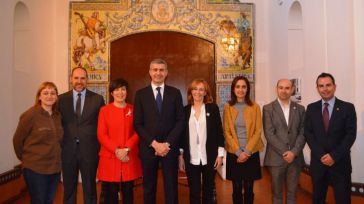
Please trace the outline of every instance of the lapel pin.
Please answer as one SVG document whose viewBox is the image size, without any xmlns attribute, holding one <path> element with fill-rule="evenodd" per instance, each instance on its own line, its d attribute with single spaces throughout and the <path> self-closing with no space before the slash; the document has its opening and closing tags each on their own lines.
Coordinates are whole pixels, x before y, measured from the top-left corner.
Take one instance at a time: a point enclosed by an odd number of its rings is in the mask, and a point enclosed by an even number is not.
<svg viewBox="0 0 364 204">
<path fill-rule="evenodd" d="M 207 111 L 206 116 L 209 117 L 210 115 L 209 111 L 208 113 Z"/>
<path fill-rule="evenodd" d="M 127 114 L 125 115 L 127 116 L 131 116 L 132 114 L 132 113 L 131 109 L 129 109 Z"/>
</svg>

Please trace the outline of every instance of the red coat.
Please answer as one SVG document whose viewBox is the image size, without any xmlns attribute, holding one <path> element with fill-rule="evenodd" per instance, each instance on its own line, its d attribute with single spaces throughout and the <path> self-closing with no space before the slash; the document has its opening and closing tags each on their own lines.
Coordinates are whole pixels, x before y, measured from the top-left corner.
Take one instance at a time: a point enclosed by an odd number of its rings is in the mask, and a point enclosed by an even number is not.
<svg viewBox="0 0 364 204">
<path fill-rule="evenodd" d="M 100 158 L 99 163 L 97 176 L 99 180 L 111 182 L 130 181 L 138 178 L 142 176 L 141 163 L 138 155 L 139 151 L 139 137 L 133 127 L 133 105 L 127 104 L 125 108 L 118 108 L 111 103 L 101 108 L 98 120 L 98 127 L 97 134 L 101 147 L 99 154 Z M 116 158 L 115 151 L 118 146 L 119 148 L 130 147 L 130 152 L 128 153 L 129 161 L 125 163 Z"/>
</svg>

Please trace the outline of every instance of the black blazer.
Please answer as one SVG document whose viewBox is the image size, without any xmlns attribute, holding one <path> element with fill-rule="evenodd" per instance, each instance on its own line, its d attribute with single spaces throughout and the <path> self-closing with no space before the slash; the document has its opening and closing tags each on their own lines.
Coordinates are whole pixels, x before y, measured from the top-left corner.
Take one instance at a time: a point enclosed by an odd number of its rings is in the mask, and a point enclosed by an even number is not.
<svg viewBox="0 0 364 204">
<path fill-rule="evenodd" d="M 64 136 L 62 146 L 62 162 L 70 162 L 74 156 L 77 149 L 77 145 L 74 138 L 78 137 L 80 141 L 79 145 L 79 149 L 80 153 L 82 159 L 88 161 L 98 161 L 98 154 L 100 146 L 97 137 L 97 130 L 98 116 L 100 108 L 105 104 L 104 100 L 102 96 L 98 94 L 88 90 L 86 90 L 85 100 L 81 118 L 77 118 L 74 110 L 73 101 L 73 94 L 72 89 L 71 91 L 64 93 L 59 96 L 58 104 L 59 110 L 62 116 L 62 123 L 64 130 Z"/>
<path fill-rule="evenodd" d="M 215 161 L 218 154 L 218 147 L 224 147 L 224 141 L 225 143 L 223 132 L 222 125 L 219 108 L 216 104 L 212 103 L 207 103 L 209 104 L 205 104 L 206 118 L 207 138 L 206 143 L 207 163 L 208 167 L 213 167 Z M 184 151 L 184 159 L 187 165 L 190 163 L 190 145 L 189 138 L 190 140 L 189 133 L 189 119 L 191 114 L 191 110 L 192 106 L 188 105 L 184 107 L 185 112 L 185 116 L 186 126 L 183 136 L 181 140 L 181 147 Z"/>
<path fill-rule="evenodd" d="M 305 117 L 304 128 L 304 134 L 311 151 L 311 166 L 314 168 L 321 166 L 320 158 L 328 152 L 335 161 L 335 163 L 332 167 L 342 171 L 351 171 L 351 167 L 350 150 L 356 138 L 357 122 L 356 114 L 354 105 L 336 98 L 332 114 L 329 123 L 328 133 L 325 133 L 322 114 L 322 104 L 321 100 L 308 105 Z"/>
<path fill-rule="evenodd" d="M 150 146 L 153 140 L 160 142 L 168 142 L 171 146 L 170 155 L 177 156 L 180 138 L 184 127 L 184 117 L 182 99 L 180 91 L 173 87 L 165 85 L 163 94 L 162 113 L 158 111 L 153 91 L 151 86 L 148 86 L 137 91 L 135 95 L 134 106 L 134 127 L 140 138 L 140 149 L 139 153 L 141 158 L 148 158 L 155 157 L 154 149 Z"/>
</svg>

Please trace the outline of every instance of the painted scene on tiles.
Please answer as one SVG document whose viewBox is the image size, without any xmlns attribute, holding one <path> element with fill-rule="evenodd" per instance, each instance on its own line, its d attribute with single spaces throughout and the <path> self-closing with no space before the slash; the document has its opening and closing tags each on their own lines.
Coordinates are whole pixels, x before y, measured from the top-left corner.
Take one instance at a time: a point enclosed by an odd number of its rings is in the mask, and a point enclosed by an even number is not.
<svg viewBox="0 0 364 204">
<path fill-rule="evenodd" d="M 71 44 L 72 56 L 71 67 L 83 67 L 87 69 L 89 74 L 89 81 L 102 82 L 108 81 L 107 60 L 107 44 L 106 42 L 108 38 L 107 29 L 107 23 L 105 15 L 101 12 L 97 11 L 85 11 L 81 12 L 75 11 L 72 16 L 72 20 L 73 24 L 72 27 Z"/>
<path fill-rule="evenodd" d="M 215 62 L 216 82 L 231 82 L 234 77 L 243 74 L 253 83 L 255 70 L 254 57 L 254 4 L 238 3 L 230 1 L 224 1 L 224 4 L 211 4 L 204 0 L 130 0 L 128 4 L 123 5 L 119 4 L 72 3 L 70 13 L 70 33 L 70 48 L 71 52 L 70 61 L 70 68 L 80 66 L 86 68 L 89 73 L 89 80 L 93 83 L 103 83 L 109 81 L 110 42 L 131 34 L 153 31 L 172 31 L 184 33 L 203 38 L 214 43 L 216 51 Z"/>
<path fill-rule="evenodd" d="M 103 96 L 104 99 L 106 104 L 108 103 L 109 99 L 108 85 L 106 84 L 101 84 L 89 83 L 87 86 L 88 89 Z"/>
<path fill-rule="evenodd" d="M 228 20 L 224 20 L 220 22 L 219 27 L 221 33 L 217 45 L 217 50 L 221 53 L 217 60 L 217 81 L 231 81 L 235 76 L 243 74 L 252 82 L 254 81 L 254 68 L 255 66 L 253 58 L 254 58 L 254 45 L 253 12 L 253 7 L 249 10 L 240 12 L 238 17 Z"/>
</svg>

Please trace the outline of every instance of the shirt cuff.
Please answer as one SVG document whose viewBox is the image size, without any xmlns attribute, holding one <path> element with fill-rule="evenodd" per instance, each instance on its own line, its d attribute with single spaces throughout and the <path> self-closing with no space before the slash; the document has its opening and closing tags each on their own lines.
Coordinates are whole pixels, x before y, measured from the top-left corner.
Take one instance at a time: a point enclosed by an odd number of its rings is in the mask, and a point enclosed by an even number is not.
<svg viewBox="0 0 364 204">
<path fill-rule="evenodd" d="M 242 152 L 242 150 L 240 148 L 239 150 L 235 152 L 235 154 L 238 158 Z"/>
<path fill-rule="evenodd" d="M 225 149 L 222 147 L 218 147 L 218 156 L 220 157 L 224 157 Z"/>
<path fill-rule="evenodd" d="M 252 152 L 245 148 L 243 150 L 246 154 L 251 155 L 252 153 Z"/>
</svg>

